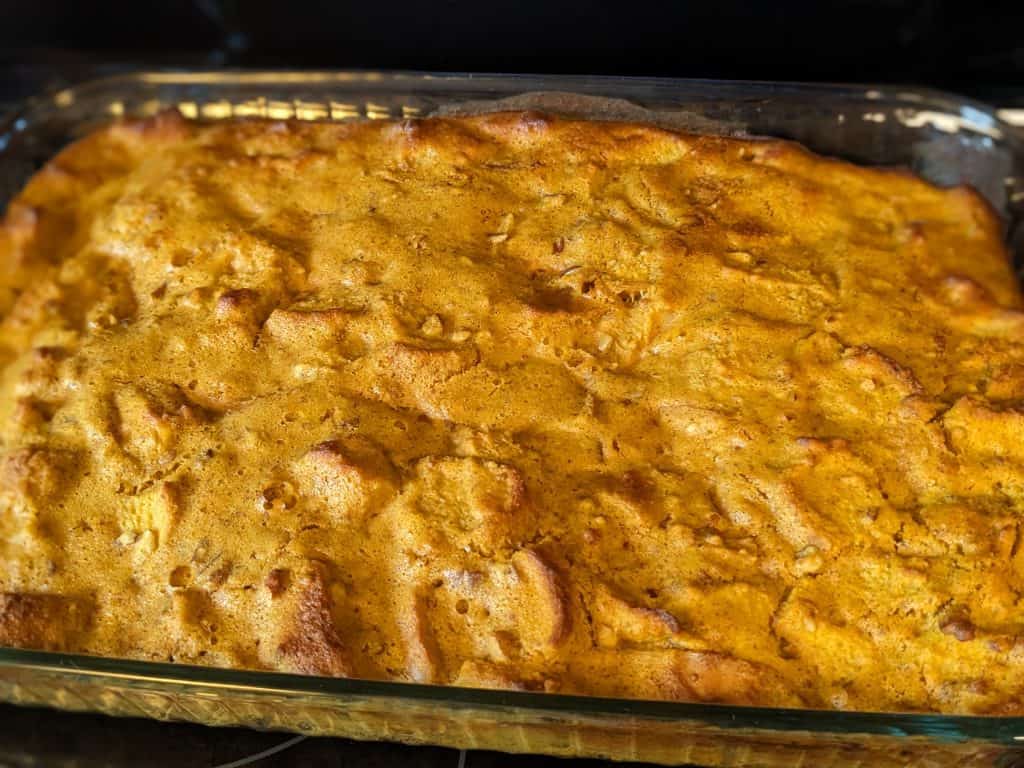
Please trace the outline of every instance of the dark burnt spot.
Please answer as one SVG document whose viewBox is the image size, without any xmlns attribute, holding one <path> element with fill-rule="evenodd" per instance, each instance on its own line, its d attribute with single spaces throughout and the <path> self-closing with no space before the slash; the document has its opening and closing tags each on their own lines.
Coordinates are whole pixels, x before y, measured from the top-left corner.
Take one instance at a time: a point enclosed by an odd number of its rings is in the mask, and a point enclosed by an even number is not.
<svg viewBox="0 0 1024 768">
<path fill-rule="evenodd" d="M 530 307 L 542 312 L 571 312 L 576 309 L 574 292 L 570 288 L 542 286 L 535 288 L 527 302 Z"/>
<path fill-rule="evenodd" d="M 954 637 L 959 641 L 964 642 L 973 640 L 975 636 L 975 627 L 971 622 L 963 618 L 955 618 L 945 622 L 939 627 L 943 633 Z"/>
<path fill-rule="evenodd" d="M 286 569 L 273 569 L 268 574 L 264 582 L 272 597 L 278 597 L 288 588 L 290 581 L 290 572 Z"/>
<path fill-rule="evenodd" d="M 208 578 L 208 582 L 214 587 L 221 587 L 227 580 L 234 568 L 233 563 L 229 561 L 224 563 L 215 570 L 211 572 Z"/>
<path fill-rule="evenodd" d="M 749 237 L 763 237 L 772 234 L 772 231 L 762 223 L 753 219 L 742 219 L 732 224 L 731 229 L 737 234 Z"/>
<path fill-rule="evenodd" d="M 653 499 L 654 493 L 654 487 L 650 480 L 642 475 L 637 470 L 628 470 L 622 477 L 622 486 L 624 491 L 630 498 L 639 502 L 647 502 Z"/>
<path fill-rule="evenodd" d="M 58 362 L 65 358 L 67 353 L 64 348 L 56 346 L 40 346 L 33 349 L 33 355 L 36 361 L 40 363 L 49 363 Z"/>
<path fill-rule="evenodd" d="M 633 306 L 641 302 L 646 297 L 643 291 L 624 291 L 618 292 L 617 296 L 622 303 L 627 306 Z"/>
</svg>

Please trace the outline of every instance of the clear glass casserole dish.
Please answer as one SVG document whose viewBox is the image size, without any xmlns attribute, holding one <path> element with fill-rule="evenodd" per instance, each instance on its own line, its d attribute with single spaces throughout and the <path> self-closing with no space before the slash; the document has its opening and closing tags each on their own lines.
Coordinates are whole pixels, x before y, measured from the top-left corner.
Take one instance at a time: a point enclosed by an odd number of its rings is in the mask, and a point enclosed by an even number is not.
<svg viewBox="0 0 1024 768">
<path fill-rule="evenodd" d="M 1024 760 L 1024 719 L 812 711 L 620 700 L 309 677 L 0 649 L 0 699 L 23 704 L 341 736 L 559 755 L 713 765 L 1011 765 Z M 175 106 L 187 117 L 208 120 L 242 117 L 317 120 L 381 119 L 467 111 L 532 108 L 576 116 L 640 120 L 697 132 L 793 138 L 816 151 L 870 165 L 903 166 L 939 185 L 970 184 L 980 191 L 1005 221 L 1008 248 L 1018 261 L 1024 254 L 1024 139 L 987 107 L 935 92 L 843 86 L 573 77 L 258 72 L 236 73 L 140 73 L 95 81 L 33 100 L 0 125 L 0 207 L 64 144 L 113 117 L 147 115 Z"/>
</svg>

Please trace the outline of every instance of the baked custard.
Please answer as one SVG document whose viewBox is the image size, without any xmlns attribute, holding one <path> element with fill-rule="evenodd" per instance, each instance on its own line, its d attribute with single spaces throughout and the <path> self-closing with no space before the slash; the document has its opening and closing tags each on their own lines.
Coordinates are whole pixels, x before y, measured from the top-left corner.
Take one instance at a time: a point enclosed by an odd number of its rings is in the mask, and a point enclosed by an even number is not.
<svg viewBox="0 0 1024 768">
<path fill-rule="evenodd" d="M 686 135 L 641 125 L 501 113 L 481 116 L 347 124 L 253 121 L 194 123 L 173 114 L 107 126 L 62 151 L 7 207 L 0 243 L 0 644 L 117 657 L 364 678 L 628 697 L 840 709 L 1024 714 L 1024 552 L 1019 545 L 1024 493 L 1024 307 L 995 215 L 972 190 L 936 188 L 912 176 L 820 158 L 789 142 Z"/>
</svg>

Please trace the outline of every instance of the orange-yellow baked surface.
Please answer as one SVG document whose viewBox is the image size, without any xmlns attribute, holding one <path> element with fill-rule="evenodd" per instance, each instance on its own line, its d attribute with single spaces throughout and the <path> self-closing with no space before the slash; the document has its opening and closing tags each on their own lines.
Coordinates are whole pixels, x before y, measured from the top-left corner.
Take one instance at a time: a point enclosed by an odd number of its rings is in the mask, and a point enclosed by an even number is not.
<svg viewBox="0 0 1024 768">
<path fill-rule="evenodd" d="M 650 698 L 852 709 L 1024 713 L 1024 556 L 1019 545 L 1024 482 L 1024 307 L 993 216 L 975 194 L 820 158 L 790 144 L 681 135 L 639 125 L 562 121 L 524 113 L 476 117 L 341 125 L 253 122 L 195 125 L 173 115 L 108 127 L 73 145 L 40 171 L 10 206 L 0 231 L 0 644 L 136 658 L 335 675 Z"/>
</svg>

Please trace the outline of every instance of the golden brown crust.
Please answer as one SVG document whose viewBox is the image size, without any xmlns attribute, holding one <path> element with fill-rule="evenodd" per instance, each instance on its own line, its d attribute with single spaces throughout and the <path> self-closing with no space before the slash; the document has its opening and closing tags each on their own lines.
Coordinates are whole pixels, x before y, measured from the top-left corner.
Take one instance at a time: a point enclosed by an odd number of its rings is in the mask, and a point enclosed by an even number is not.
<svg viewBox="0 0 1024 768">
<path fill-rule="evenodd" d="M 344 646 L 338 632 L 333 614 L 334 602 L 327 585 L 322 566 L 314 563 L 301 581 L 292 587 L 297 593 L 293 616 L 283 639 L 277 649 L 284 669 L 309 674 L 332 676 L 350 676 L 351 670 Z"/>
<path fill-rule="evenodd" d="M 0 645 L 52 651 L 73 650 L 79 641 L 79 637 L 88 625 L 90 616 L 87 605 L 79 600 L 53 595 L 0 593 Z"/>
<path fill-rule="evenodd" d="M 789 143 L 678 135 L 647 126 L 561 120 L 534 114 L 360 124 L 234 122 L 201 126 L 172 115 L 109 126 L 66 149 L 27 184 L 0 226 L 0 644 L 321 674 L 620 696 L 856 709 L 1020 713 L 1024 678 L 1024 554 L 1019 544 L 1024 494 L 1024 310 L 993 214 L 976 194 L 821 158 Z"/>
</svg>

